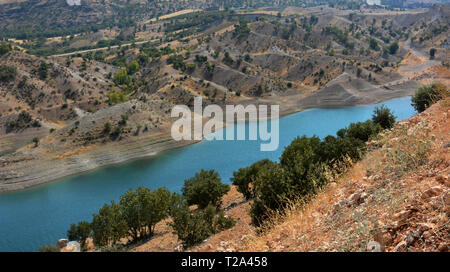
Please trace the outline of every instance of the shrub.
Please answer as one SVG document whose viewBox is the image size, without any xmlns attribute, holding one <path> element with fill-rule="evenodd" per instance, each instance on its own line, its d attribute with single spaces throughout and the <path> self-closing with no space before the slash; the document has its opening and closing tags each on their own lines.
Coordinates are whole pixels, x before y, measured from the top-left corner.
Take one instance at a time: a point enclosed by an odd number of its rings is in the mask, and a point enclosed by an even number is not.
<svg viewBox="0 0 450 272">
<path fill-rule="evenodd" d="M 112 105 L 126 101 L 126 97 L 124 93 L 119 91 L 109 92 L 108 95 L 109 103 Z"/>
<path fill-rule="evenodd" d="M 391 43 L 388 47 L 388 52 L 393 55 L 396 54 L 396 53 L 399 48 L 399 46 L 397 42 L 395 42 Z"/>
<path fill-rule="evenodd" d="M 42 61 L 40 65 L 38 71 L 39 76 L 42 80 L 47 78 L 48 74 L 48 70 L 49 66 L 46 62 Z"/>
<path fill-rule="evenodd" d="M 68 239 L 72 241 L 79 241 L 82 248 L 85 248 L 87 238 L 90 236 L 92 231 L 90 222 L 82 221 L 77 224 L 71 224 L 70 228 L 67 232 Z"/>
<path fill-rule="evenodd" d="M 127 69 L 123 67 L 119 72 L 114 75 L 113 82 L 117 85 L 126 85 L 130 84 L 131 80 L 131 78 L 128 74 Z"/>
<path fill-rule="evenodd" d="M 190 211 L 188 205 L 184 205 L 171 212 L 171 216 L 173 220 L 169 225 L 174 229 L 174 232 L 182 242 L 184 248 L 188 248 L 192 246 L 200 243 L 210 235 L 211 233 L 205 220 L 205 214 L 200 211 Z"/>
<path fill-rule="evenodd" d="M 184 57 L 181 55 L 172 55 L 167 59 L 167 63 L 169 64 L 173 64 L 174 69 L 181 70 L 181 71 L 185 71 L 186 67 L 186 63 L 184 61 Z"/>
<path fill-rule="evenodd" d="M 110 122 L 106 122 L 104 125 L 103 132 L 104 135 L 106 135 L 110 133 L 112 129 L 112 126 Z"/>
<path fill-rule="evenodd" d="M 179 240 L 181 240 L 184 248 L 188 248 L 192 246 L 200 243 L 212 234 L 234 227 L 235 221 L 231 218 L 226 217 L 222 209 L 218 213 L 216 207 L 210 204 L 202 210 L 191 211 L 187 203 L 183 201 L 181 201 L 179 206 L 171 211 L 171 216 L 173 220 L 169 225 L 174 229 L 174 234 L 177 234 Z"/>
<path fill-rule="evenodd" d="M 132 62 L 128 64 L 127 69 L 128 74 L 131 75 L 135 73 L 139 70 L 140 67 L 138 62 L 136 60 L 132 61 Z"/>
<path fill-rule="evenodd" d="M 435 48 L 431 48 L 429 52 L 430 58 L 430 59 L 434 59 L 435 58 L 435 54 L 437 50 Z"/>
<path fill-rule="evenodd" d="M 35 147 L 37 147 L 39 144 L 39 138 L 35 137 L 32 139 L 32 143 L 33 142 Z"/>
<path fill-rule="evenodd" d="M 201 208 L 205 208 L 209 203 L 217 207 L 221 206 L 221 200 L 222 196 L 226 194 L 229 190 L 229 185 L 221 183 L 221 179 L 218 173 L 213 170 L 202 170 L 198 173 L 196 173 L 194 177 L 184 181 L 184 185 L 182 189 L 183 195 L 186 199 L 188 204 L 191 205 L 197 204 Z"/>
<path fill-rule="evenodd" d="M 113 201 L 112 200 L 111 205 L 106 204 L 100 209 L 98 214 L 94 214 L 92 223 L 93 241 L 96 246 L 114 246 L 120 239 L 126 235 L 128 229 L 126 221 L 123 219 L 121 206 Z"/>
<path fill-rule="evenodd" d="M 389 129 L 393 127 L 395 123 L 395 117 L 391 110 L 384 105 L 380 105 L 382 106 L 375 108 L 372 116 L 372 120 L 375 124 L 379 124 L 383 129 Z"/>
<path fill-rule="evenodd" d="M 237 187 L 238 192 L 242 193 L 247 200 L 254 197 L 254 193 L 252 190 L 251 185 L 254 181 L 258 173 L 261 169 L 267 165 L 272 164 L 276 164 L 268 159 L 264 159 L 255 163 L 250 166 L 245 168 L 241 168 L 237 171 L 233 172 L 233 177 L 230 179 L 233 185 Z"/>
<path fill-rule="evenodd" d="M 213 224 L 215 234 L 216 233 L 220 232 L 227 229 L 232 228 L 235 224 L 236 223 L 235 220 L 226 216 L 223 210 L 220 210 L 214 219 Z"/>
<path fill-rule="evenodd" d="M 318 153 L 320 146 L 320 140 L 317 136 L 309 137 L 304 136 L 302 137 L 298 137 L 292 141 L 290 145 L 285 148 L 280 159 L 280 163 L 282 167 L 286 169 L 293 178 L 300 181 L 305 179 L 310 168 L 314 164 L 320 160 Z M 310 189 L 304 188 L 307 192 Z M 307 186 L 306 184 L 303 185 Z"/>
<path fill-rule="evenodd" d="M 357 139 L 362 141 L 363 143 L 368 141 L 371 137 L 379 133 L 382 129 L 382 128 L 379 124 L 375 124 L 372 120 L 368 120 L 364 122 L 351 123 L 347 128 L 342 129 L 337 132 L 338 137 L 343 138 L 345 137 Z"/>
<path fill-rule="evenodd" d="M 256 226 L 260 226 L 262 222 L 268 218 L 270 211 L 279 209 L 284 207 L 287 202 L 293 194 L 293 185 L 288 175 L 287 171 L 278 164 L 270 164 L 266 167 L 261 169 L 256 178 L 254 184 L 254 188 L 255 200 L 251 207 L 250 214 L 252 218 L 252 223 Z"/>
<path fill-rule="evenodd" d="M 11 50 L 9 45 L 4 43 L 2 44 L 0 44 L 0 56 L 1 56 L 7 53 Z"/>
<path fill-rule="evenodd" d="M 421 86 L 412 98 L 412 105 L 419 113 L 425 110 L 434 103 L 442 98 L 445 94 L 449 94 L 447 88 L 444 84 L 440 83 L 434 83 L 430 85 Z"/>
<path fill-rule="evenodd" d="M 60 252 L 60 249 L 55 245 L 44 245 L 39 248 L 39 252 Z"/>
<path fill-rule="evenodd" d="M 330 164 L 341 160 L 347 156 L 353 159 L 360 159 L 360 148 L 364 146 L 364 142 L 358 139 L 346 137 L 342 138 L 338 138 L 331 136 L 327 136 L 322 142 L 319 151 L 319 155 L 322 161 Z"/>
<path fill-rule="evenodd" d="M 5 65 L 1 65 L 0 68 L 0 82 L 7 82 L 11 80 L 15 79 L 16 75 L 17 75 L 17 71 L 15 67 Z"/>
<path fill-rule="evenodd" d="M 131 235 L 134 240 L 150 237 L 154 234 L 154 229 L 157 223 L 167 217 L 169 211 L 171 194 L 166 188 L 160 188 L 152 192 L 149 188 L 139 187 L 135 191 L 129 190 L 126 194 L 121 196 L 120 202 L 120 206 L 122 210 L 122 214 L 124 219 L 127 223 L 128 228 Z"/>
</svg>

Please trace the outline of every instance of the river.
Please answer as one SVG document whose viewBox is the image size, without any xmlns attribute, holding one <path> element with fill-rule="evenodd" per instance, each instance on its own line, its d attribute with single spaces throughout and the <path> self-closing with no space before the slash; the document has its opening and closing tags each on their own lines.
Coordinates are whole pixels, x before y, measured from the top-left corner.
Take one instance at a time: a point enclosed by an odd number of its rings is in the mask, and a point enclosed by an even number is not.
<svg viewBox="0 0 450 272">
<path fill-rule="evenodd" d="M 322 138 L 328 135 L 335 135 L 336 131 L 353 122 L 368 120 L 377 104 L 373 105 L 340 108 L 320 109 L 310 109 L 278 119 L 280 131 L 280 144 L 278 150 L 271 152 L 260 152 L 260 141 L 205 141 L 179 149 L 168 151 L 153 157 L 134 161 L 119 165 L 107 167 L 22 191 L 0 194 L 0 251 L 37 251 L 40 246 L 55 243 L 60 238 L 65 237 L 70 224 L 83 220 L 91 221 L 92 215 L 105 203 L 119 198 L 128 189 L 140 186 L 147 186 L 153 189 L 164 186 L 173 191 L 180 190 L 185 179 L 190 178 L 201 169 L 214 169 L 219 172 L 223 182 L 230 183 L 229 179 L 234 171 L 241 167 L 245 167 L 261 159 L 267 158 L 278 161 L 283 149 L 297 136 L 305 135 L 309 136 L 316 135 Z M 410 97 L 404 97 L 386 101 L 382 103 L 392 109 L 398 120 L 403 120 L 415 114 Z M 235 126 L 248 126 L 248 124 L 242 123 Z"/>
</svg>

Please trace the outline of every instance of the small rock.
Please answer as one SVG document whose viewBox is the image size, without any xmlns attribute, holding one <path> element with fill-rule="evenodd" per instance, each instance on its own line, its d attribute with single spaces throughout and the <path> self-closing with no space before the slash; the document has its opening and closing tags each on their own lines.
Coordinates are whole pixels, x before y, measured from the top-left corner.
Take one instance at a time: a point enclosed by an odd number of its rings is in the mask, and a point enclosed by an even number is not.
<svg viewBox="0 0 450 272">
<path fill-rule="evenodd" d="M 393 215 L 394 218 L 399 220 L 400 221 L 404 220 L 404 219 L 408 218 L 408 216 L 413 212 L 410 210 L 405 210 L 401 211 Z"/>
<path fill-rule="evenodd" d="M 421 196 L 422 199 L 427 199 L 438 195 L 442 192 L 442 188 L 439 186 L 435 186 L 423 192 Z"/>
<path fill-rule="evenodd" d="M 450 146 L 450 141 L 447 141 L 447 142 L 443 144 L 444 149 L 445 148 L 449 148 Z"/>
<path fill-rule="evenodd" d="M 173 249 L 175 250 L 173 251 L 178 252 L 182 252 L 183 250 L 183 246 L 181 245 L 179 245 Z"/>
<path fill-rule="evenodd" d="M 57 247 L 61 249 L 62 248 L 66 247 L 69 241 L 67 240 L 69 239 L 59 239 L 56 245 Z"/>
<path fill-rule="evenodd" d="M 396 252 L 405 252 L 407 249 L 407 245 L 406 241 L 402 241 L 396 245 L 393 251 Z"/>
<path fill-rule="evenodd" d="M 439 251 L 442 252 L 447 252 L 448 250 L 448 245 L 445 243 L 441 243 L 438 248 Z"/>
<path fill-rule="evenodd" d="M 228 245 L 228 242 L 226 241 L 221 241 L 220 244 L 221 247 L 224 247 Z"/>
<path fill-rule="evenodd" d="M 413 244 L 414 242 L 418 237 L 418 235 L 414 232 L 410 230 L 410 231 L 407 232 L 406 237 L 406 242 L 407 246 L 409 246 Z"/>
<path fill-rule="evenodd" d="M 370 241 L 367 245 L 367 251 L 372 252 L 382 252 L 381 247 L 381 246 L 378 242 L 374 241 Z"/>
<path fill-rule="evenodd" d="M 361 199 L 361 194 L 359 193 L 354 193 L 348 197 L 348 202 L 353 205 L 358 205 L 360 203 Z"/>
</svg>

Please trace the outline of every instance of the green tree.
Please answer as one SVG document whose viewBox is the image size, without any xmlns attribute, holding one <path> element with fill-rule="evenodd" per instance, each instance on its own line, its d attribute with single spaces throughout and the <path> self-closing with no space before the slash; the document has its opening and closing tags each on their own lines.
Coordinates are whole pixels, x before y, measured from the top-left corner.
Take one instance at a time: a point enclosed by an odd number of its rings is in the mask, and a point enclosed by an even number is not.
<svg viewBox="0 0 450 272">
<path fill-rule="evenodd" d="M 129 75 L 132 75 L 138 71 L 140 67 L 138 62 L 135 60 L 130 63 L 129 63 L 127 67 L 127 71 Z"/>
<path fill-rule="evenodd" d="M 379 133 L 382 129 L 381 125 L 374 123 L 372 120 L 368 120 L 364 122 L 351 123 L 347 128 L 341 129 L 337 132 L 338 137 L 343 138 L 345 137 L 357 139 L 361 141 L 362 141 L 362 143 L 366 142 L 373 136 Z"/>
<path fill-rule="evenodd" d="M 254 193 L 251 187 L 260 169 L 270 164 L 276 164 L 268 159 L 264 159 L 255 163 L 250 166 L 245 168 L 241 168 L 237 171 L 233 172 L 233 177 L 230 179 L 233 185 L 236 186 L 238 191 L 243 194 L 246 199 L 250 199 L 254 197 Z"/>
<path fill-rule="evenodd" d="M 373 50 L 377 51 L 379 50 L 379 46 L 377 40 L 373 38 L 369 38 L 368 41 L 369 43 L 369 47 Z"/>
<path fill-rule="evenodd" d="M 139 187 L 135 191 L 129 190 L 125 195 L 121 196 L 120 203 L 123 217 L 127 224 L 130 234 L 134 240 L 151 237 L 154 233 L 156 224 L 167 217 L 168 215 L 171 203 L 171 193 L 165 188 L 160 188 L 152 192 L 149 188 Z"/>
<path fill-rule="evenodd" d="M 146 226 L 147 232 L 147 237 L 153 236 L 155 229 L 156 224 L 167 217 L 169 213 L 172 203 L 171 195 L 169 191 L 165 188 L 159 188 L 147 195 L 147 197 L 143 199 L 142 203 L 143 209 L 143 218 Z"/>
<path fill-rule="evenodd" d="M 290 145 L 285 148 L 280 159 L 281 166 L 287 170 L 291 178 L 295 184 L 296 190 L 300 195 L 305 195 L 313 190 L 314 185 L 308 177 L 309 172 L 317 163 L 321 161 L 321 157 L 319 155 L 319 150 L 321 146 L 321 142 L 319 138 L 315 136 L 311 137 L 302 136 L 304 137 L 298 137 L 292 141 Z"/>
<path fill-rule="evenodd" d="M 434 103 L 439 100 L 445 95 L 448 94 L 447 88 L 444 84 L 440 83 L 434 83 L 430 85 L 425 85 L 420 87 L 412 98 L 412 105 L 419 113 L 425 110 Z"/>
<path fill-rule="evenodd" d="M 72 241 L 79 241 L 82 249 L 84 249 L 86 245 L 86 241 L 88 237 L 90 237 L 92 232 L 91 225 L 89 222 L 83 221 L 81 221 L 77 224 L 71 224 L 70 228 L 67 232 L 68 239 Z"/>
<path fill-rule="evenodd" d="M 391 110 L 384 105 L 375 108 L 372 116 L 372 120 L 375 124 L 379 124 L 383 129 L 389 129 L 393 127 L 395 123 L 395 117 Z"/>
<path fill-rule="evenodd" d="M 192 246 L 200 243 L 208 237 L 211 233 L 205 220 L 205 214 L 201 211 L 190 211 L 190 210 L 187 204 L 185 204 L 175 209 L 171 212 L 172 222 L 168 224 L 173 228 L 174 232 L 182 242 L 184 248 L 188 248 Z"/>
<path fill-rule="evenodd" d="M 42 61 L 39 67 L 38 72 L 40 79 L 44 80 L 45 79 L 48 77 L 48 72 L 49 66 L 46 62 Z"/>
<path fill-rule="evenodd" d="M 113 201 L 112 200 L 111 205 L 106 204 L 100 209 L 98 214 L 94 214 L 92 224 L 91 223 L 93 234 L 93 241 L 96 246 L 113 246 L 123 237 L 127 234 L 128 229 L 126 221 L 123 219 L 121 206 Z"/>
<path fill-rule="evenodd" d="M 0 67 L 0 82 L 7 82 L 15 79 L 17 72 L 16 68 L 12 66 L 2 65 Z"/>
<path fill-rule="evenodd" d="M 270 164 L 266 167 L 261 169 L 256 178 L 254 184 L 254 189 L 255 199 L 251 207 L 250 212 L 252 219 L 252 223 L 256 226 L 260 226 L 263 221 L 267 219 L 272 211 L 283 208 L 288 201 L 292 196 L 294 192 L 292 182 L 286 170 L 282 168 L 279 164 Z"/>
<path fill-rule="evenodd" d="M 399 48 L 399 46 L 397 42 L 395 42 L 391 43 L 388 47 L 388 50 L 390 54 L 395 55 Z"/>
<path fill-rule="evenodd" d="M 4 43 L 0 44 L 0 56 L 1 56 L 7 53 L 11 50 L 10 46 L 7 44 Z"/>
<path fill-rule="evenodd" d="M 129 85 L 131 81 L 131 77 L 128 75 L 127 70 L 127 69 L 123 67 L 119 72 L 114 75 L 113 82 L 117 85 Z"/>
<path fill-rule="evenodd" d="M 429 52 L 430 58 L 430 59 L 434 59 L 435 58 L 435 54 L 437 50 L 435 48 L 431 48 Z"/>
<path fill-rule="evenodd" d="M 200 208 L 204 208 L 210 203 L 217 207 L 221 206 L 221 200 L 222 196 L 226 194 L 229 190 L 229 185 L 221 183 L 221 179 L 218 173 L 213 170 L 203 170 L 203 168 L 200 172 L 195 174 L 195 176 L 189 179 L 185 180 L 184 185 L 182 189 L 183 195 L 186 199 L 188 204 L 191 205 L 197 204 Z"/>
</svg>

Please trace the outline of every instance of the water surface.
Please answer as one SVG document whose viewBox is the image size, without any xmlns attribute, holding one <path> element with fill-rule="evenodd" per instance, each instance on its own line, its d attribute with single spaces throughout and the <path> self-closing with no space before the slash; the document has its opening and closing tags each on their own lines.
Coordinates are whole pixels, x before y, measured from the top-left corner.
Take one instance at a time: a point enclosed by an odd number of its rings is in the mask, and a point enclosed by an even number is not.
<svg viewBox="0 0 450 272">
<path fill-rule="evenodd" d="M 23 191 L 0 194 L 0 251 L 35 251 L 42 245 L 55 243 L 60 238 L 65 237 L 70 224 L 83 220 L 91 221 L 92 215 L 105 203 L 119 198 L 128 189 L 140 186 L 147 186 L 153 189 L 164 186 L 173 191 L 181 189 L 184 180 L 191 177 L 201 169 L 214 169 L 218 171 L 224 182 L 230 183 L 229 179 L 234 171 L 241 167 L 245 167 L 261 159 L 267 158 L 277 161 L 285 147 L 297 136 L 305 135 L 309 136 L 316 135 L 322 138 L 328 135 L 335 135 L 336 131 L 353 122 L 364 121 L 370 118 L 373 110 L 378 105 L 325 109 L 311 109 L 284 117 L 279 120 L 280 134 L 280 144 L 278 150 L 271 152 L 261 152 L 259 141 L 204 141 L 197 144 L 166 152 L 152 158 L 142 159 L 116 166 L 107 167 Z M 409 96 L 382 102 L 393 110 L 398 120 L 402 120 L 411 116 L 415 113 Z M 239 124 L 236 126 L 246 126 L 249 124 Z"/>
</svg>

